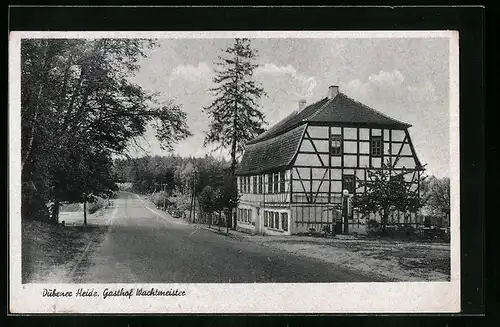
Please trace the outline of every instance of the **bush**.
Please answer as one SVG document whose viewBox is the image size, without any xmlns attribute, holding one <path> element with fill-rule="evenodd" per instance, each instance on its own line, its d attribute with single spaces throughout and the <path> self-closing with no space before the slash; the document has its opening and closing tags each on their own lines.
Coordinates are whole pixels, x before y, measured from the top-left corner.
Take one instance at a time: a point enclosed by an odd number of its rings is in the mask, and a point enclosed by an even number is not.
<svg viewBox="0 0 500 327">
<path fill-rule="evenodd" d="M 411 236 L 415 234 L 415 228 L 411 225 L 407 226 L 406 226 L 404 230 L 405 231 L 405 235 L 407 236 Z"/>
<path fill-rule="evenodd" d="M 170 202 L 177 210 L 182 211 L 189 210 L 191 205 L 191 196 L 187 195 L 178 192 L 173 195 L 174 196 L 167 198 Z"/>
<path fill-rule="evenodd" d="M 371 235 L 380 233 L 381 227 L 379 222 L 373 219 L 372 219 L 367 222 L 367 226 L 366 229 L 368 234 Z"/>
<path fill-rule="evenodd" d="M 108 201 L 102 198 L 97 198 L 97 200 L 93 202 L 89 202 L 87 206 L 87 210 L 89 214 L 92 214 L 105 207 L 108 202 Z"/>
<path fill-rule="evenodd" d="M 158 207 L 163 207 L 164 205 L 167 207 L 171 206 L 173 204 L 172 203 L 169 199 L 168 195 L 166 192 L 160 191 L 162 192 L 158 192 L 151 195 L 150 200 Z"/>
</svg>

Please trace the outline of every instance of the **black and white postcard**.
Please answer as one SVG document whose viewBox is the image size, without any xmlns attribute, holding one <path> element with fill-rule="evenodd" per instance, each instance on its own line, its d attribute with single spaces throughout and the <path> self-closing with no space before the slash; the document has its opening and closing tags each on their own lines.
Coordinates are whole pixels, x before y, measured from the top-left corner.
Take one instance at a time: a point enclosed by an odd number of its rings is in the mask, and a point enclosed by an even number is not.
<svg viewBox="0 0 500 327">
<path fill-rule="evenodd" d="M 450 31 L 282 31 L 199 32 L 11 32 L 9 42 L 9 232 L 10 304 L 12 313 L 405 313 L 460 312 L 460 272 L 458 32 Z"/>
</svg>

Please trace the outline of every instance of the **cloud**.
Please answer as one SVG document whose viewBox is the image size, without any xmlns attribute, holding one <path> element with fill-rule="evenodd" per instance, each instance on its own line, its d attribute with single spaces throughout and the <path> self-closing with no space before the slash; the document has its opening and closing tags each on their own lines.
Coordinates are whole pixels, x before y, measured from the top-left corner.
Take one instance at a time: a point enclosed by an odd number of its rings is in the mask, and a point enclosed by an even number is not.
<svg viewBox="0 0 500 327">
<path fill-rule="evenodd" d="M 181 105 L 187 116 L 187 123 L 193 135 L 174 146 L 174 152 L 182 156 L 203 156 L 212 149 L 203 147 L 204 135 L 204 131 L 208 129 L 208 116 L 203 111 L 203 107 L 209 104 L 211 99 L 207 90 L 213 86 L 211 80 L 214 73 L 213 69 L 205 62 L 200 62 L 194 65 L 177 65 L 170 70 L 161 72 L 162 66 L 158 67 L 158 71 L 157 75 L 163 73 L 162 78 L 148 79 L 148 76 L 139 76 L 144 80 L 148 90 L 159 93 L 159 97 L 160 101 L 165 101 L 172 100 L 177 104 Z M 161 149 L 159 141 L 154 136 L 154 130 L 150 125 L 144 138 L 138 142 L 153 153 L 163 155 L 168 154 Z"/>
<path fill-rule="evenodd" d="M 383 109 L 391 111 L 394 107 L 394 114 L 398 115 L 408 115 L 409 113 L 418 111 L 420 107 L 428 107 L 436 104 L 438 98 L 436 94 L 436 89 L 431 81 L 425 80 L 418 83 L 408 84 L 405 80 L 404 75 L 398 70 L 380 71 L 378 73 L 370 75 L 366 80 L 355 79 L 348 82 L 344 88 L 345 93 L 358 100 L 383 111 Z"/>
<path fill-rule="evenodd" d="M 394 70 L 390 72 L 381 71 L 377 74 L 372 75 L 368 77 L 369 82 L 375 85 L 394 87 L 400 86 L 404 81 L 404 77 L 402 73 L 398 70 Z"/>
<path fill-rule="evenodd" d="M 405 79 L 404 75 L 398 70 L 381 71 L 364 79 L 355 79 L 348 82 L 341 91 L 358 101 L 370 106 L 375 109 L 396 119 L 409 123 L 414 126 L 409 130 L 418 155 L 422 163 L 428 163 L 433 169 L 432 174 L 446 175 L 448 171 L 449 146 L 439 141 L 449 139 L 449 119 L 447 99 L 447 95 L 438 93 L 434 83 L 428 79 L 423 79 L 410 84 Z"/>
<path fill-rule="evenodd" d="M 255 79 L 261 83 L 267 95 L 267 96 L 261 99 L 261 109 L 266 116 L 266 119 L 270 127 L 288 115 L 296 109 L 300 100 L 305 99 L 310 102 L 317 83 L 315 78 L 301 73 L 292 65 L 280 66 L 273 63 L 267 63 L 255 69 L 254 73 Z"/>
<path fill-rule="evenodd" d="M 213 71 L 211 67 L 207 64 L 203 62 L 199 62 L 197 66 L 189 65 L 179 65 L 174 68 L 170 76 L 169 81 L 173 81 L 181 79 L 182 80 L 199 82 L 200 81 L 210 80 L 212 77 Z"/>
<path fill-rule="evenodd" d="M 267 63 L 264 65 L 257 67 L 254 73 L 255 78 L 262 82 L 267 93 L 274 95 L 285 94 L 297 99 L 310 97 L 317 83 L 314 77 L 309 77 L 299 73 L 292 65 L 281 66 L 271 63 Z"/>
</svg>

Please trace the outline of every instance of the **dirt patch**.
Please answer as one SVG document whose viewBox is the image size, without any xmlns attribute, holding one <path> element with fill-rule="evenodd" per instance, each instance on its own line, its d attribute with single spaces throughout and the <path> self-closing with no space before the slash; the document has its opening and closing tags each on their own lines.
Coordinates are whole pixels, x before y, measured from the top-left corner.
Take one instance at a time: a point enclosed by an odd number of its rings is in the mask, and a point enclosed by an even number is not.
<svg viewBox="0 0 500 327">
<path fill-rule="evenodd" d="M 362 272 L 383 277 L 387 281 L 450 281 L 450 249 L 449 244 L 412 241 L 356 238 L 341 239 L 335 238 L 321 238 L 301 236 L 276 237 L 254 236 L 246 238 L 248 240 L 299 255 L 310 257 L 333 263 Z"/>
<path fill-rule="evenodd" d="M 101 242 L 107 230 L 106 226 L 69 226 L 53 225 L 41 222 L 33 221 L 23 221 L 22 226 L 22 283 L 45 282 L 56 282 L 63 283 L 69 281 L 71 271 L 89 243 L 94 242 Z"/>
</svg>

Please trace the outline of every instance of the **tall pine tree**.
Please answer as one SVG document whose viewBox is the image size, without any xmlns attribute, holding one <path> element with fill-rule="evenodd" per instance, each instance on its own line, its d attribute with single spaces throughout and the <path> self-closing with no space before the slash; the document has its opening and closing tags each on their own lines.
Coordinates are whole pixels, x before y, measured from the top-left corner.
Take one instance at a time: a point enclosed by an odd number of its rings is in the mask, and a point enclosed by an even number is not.
<svg viewBox="0 0 500 327">
<path fill-rule="evenodd" d="M 230 175 L 232 179 L 234 197 L 229 201 L 228 206 L 232 210 L 236 205 L 236 180 L 234 176 L 237 163 L 237 156 L 243 152 L 245 143 L 251 140 L 264 131 L 265 116 L 259 109 L 258 100 L 266 94 L 263 89 L 253 78 L 254 69 L 258 66 L 255 62 L 257 51 L 251 48 L 251 43 L 249 39 L 237 38 L 232 46 L 224 50 L 226 56 L 219 56 L 219 61 L 215 64 L 220 68 L 212 81 L 217 85 L 210 90 L 214 97 L 212 103 L 203 109 L 210 116 L 210 128 L 205 137 L 205 144 L 217 144 L 221 147 L 230 150 L 231 158 Z"/>
</svg>

